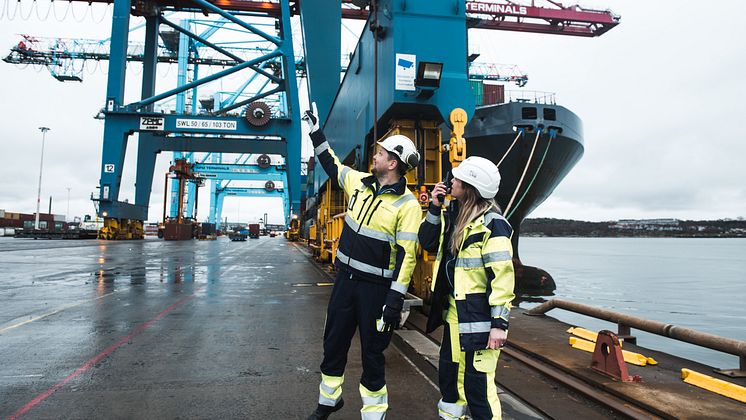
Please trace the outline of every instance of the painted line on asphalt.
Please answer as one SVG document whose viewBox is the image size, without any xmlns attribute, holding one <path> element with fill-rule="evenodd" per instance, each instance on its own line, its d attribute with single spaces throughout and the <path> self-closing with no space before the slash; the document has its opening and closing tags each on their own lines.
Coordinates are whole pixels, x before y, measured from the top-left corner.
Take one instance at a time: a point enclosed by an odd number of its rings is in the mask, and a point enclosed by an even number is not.
<svg viewBox="0 0 746 420">
<path fill-rule="evenodd" d="M 394 346 L 401 356 L 424 378 L 434 389 L 439 390 L 440 388 L 421 370 L 400 350 Z"/>
<path fill-rule="evenodd" d="M 62 307 L 53 311 L 45 313 L 44 314 L 32 317 L 26 320 L 0 329 L 0 334 L 4 333 L 8 331 L 22 326 L 51 316 L 61 312 L 65 310 L 86 304 L 91 303 L 109 296 L 119 292 L 119 290 L 111 292 L 93 299 L 89 300 L 80 301 L 76 303 Z"/>
<path fill-rule="evenodd" d="M 146 322 L 130 332 L 130 334 L 122 338 L 112 345 L 79 367 L 70 375 L 30 401 L 7 419 L 10 420 L 16 420 L 25 414 L 37 405 L 52 395 L 61 388 L 74 379 L 88 370 L 107 357 L 118 348 L 132 340 L 136 336 L 140 334 L 177 307 L 182 304 L 194 298 L 196 294 L 192 294 L 176 302 L 157 315 L 152 319 Z"/>
</svg>

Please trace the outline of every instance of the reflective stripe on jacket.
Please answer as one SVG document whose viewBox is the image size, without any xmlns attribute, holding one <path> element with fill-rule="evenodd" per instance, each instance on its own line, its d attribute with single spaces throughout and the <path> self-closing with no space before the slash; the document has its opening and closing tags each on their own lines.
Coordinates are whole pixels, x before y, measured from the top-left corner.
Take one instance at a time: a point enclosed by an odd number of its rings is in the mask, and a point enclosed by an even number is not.
<svg viewBox="0 0 746 420">
<path fill-rule="evenodd" d="M 348 200 L 345 222 L 340 239 L 335 264 L 340 267 L 360 277 L 387 284 L 391 282 L 391 288 L 403 294 L 407 291 L 416 262 L 417 233 L 421 218 L 422 211 L 416 198 L 406 187 L 406 178 L 401 178 L 396 184 L 379 187 L 374 176 L 369 173 L 357 171 L 340 163 L 320 130 L 311 135 L 319 162 L 331 179 L 335 180 L 345 193 Z"/>
<path fill-rule="evenodd" d="M 462 246 L 456 258 L 454 278 L 454 291 L 461 351 L 471 351 L 484 349 L 488 341 L 490 328 L 498 328 L 507 330 L 511 303 L 514 298 L 514 287 L 515 279 L 512 258 L 513 253 L 511 241 L 512 228 L 506 219 L 495 210 L 491 209 L 468 224 L 462 235 Z M 438 278 L 439 267 L 443 253 L 443 241 L 445 218 L 441 209 L 431 205 L 419 229 L 419 238 L 421 246 L 428 252 L 437 252 L 436 262 L 433 266 L 433 280 L 430 290 L 435 291 L 437 283 L 446 279 Z"/>
</svg>

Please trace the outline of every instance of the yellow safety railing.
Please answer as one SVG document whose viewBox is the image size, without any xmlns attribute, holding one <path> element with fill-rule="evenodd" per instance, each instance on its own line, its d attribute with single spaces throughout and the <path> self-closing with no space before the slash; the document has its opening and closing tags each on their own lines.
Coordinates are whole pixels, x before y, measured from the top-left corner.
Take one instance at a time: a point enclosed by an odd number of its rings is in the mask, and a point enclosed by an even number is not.
<svg viewBox="0 0 746 420">
<path fill-rule="evenodd" d="M 344 224 L 345 213 L 334 215 L 331 220 L 327 221 L 327 226 L 326 237 L 324 242 L 328 252 L 329 252 L 330 256 L 329 262 L 333 262 L 335 258 Z"/>
</svg>

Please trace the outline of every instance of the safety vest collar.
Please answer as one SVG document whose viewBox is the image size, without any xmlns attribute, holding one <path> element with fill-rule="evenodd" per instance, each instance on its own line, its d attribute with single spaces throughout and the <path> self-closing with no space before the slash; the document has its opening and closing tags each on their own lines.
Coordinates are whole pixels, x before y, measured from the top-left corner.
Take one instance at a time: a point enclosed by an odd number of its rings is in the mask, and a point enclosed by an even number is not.
<svg viewBox="0 0 746 420">
<path fill-rule="evenodd" d="M 375 176 L 371 174 L 371 175 L 365 177 L 361 179 L 361 181 L 365 187 L 373 187 L 376 182 L 376 178 Z"/>
<path fill-rule="evenodd" d="M 464 228 L 462 242 L 467 240 L 468 237 L 476 232 L 482 232 L 485 230 L 480 228 L 482 225 L 487 226 L 492 220 L 497 219 L 506 219 L 493 207 L 478 216 Z"/>
<path fill-rule="evenodd" d="M 378 194 L 393 193 L 397 195 L 403 195 L 406 191 L 406 178 L 402 177 L 395 183 L 390 185 L 385 185 L 378 188 Z M 376 184 L 377 178 L 373 175 L 369 175 L 361 180 L 362 184 L 366 187 L 371 188 L 376 192 Z"/>
</svg>

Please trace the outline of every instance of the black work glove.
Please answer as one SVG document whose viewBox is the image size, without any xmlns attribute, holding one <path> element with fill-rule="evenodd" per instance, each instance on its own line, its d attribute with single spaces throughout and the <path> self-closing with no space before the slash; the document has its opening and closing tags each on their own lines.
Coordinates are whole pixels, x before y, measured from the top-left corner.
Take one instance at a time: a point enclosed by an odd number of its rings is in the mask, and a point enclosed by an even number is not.
<svg viewBox="0 0 746 420">
<path fill-rule="evenodd" d="M 309 134 L 312 134 L 316 132 L 320 129 L 319 122 L 317 107 L 315 101 L 311 105 L 311 110 L 305 111 L 305 112 L 301 119 L 306 122 L 309 128 Z"/>
<path fill-rule="evenodd" d="M 383 324 L 383 328 L 378 330 L 386 332 L 399 328 L 401 319 L 401 312 L 403 307 L 404 295 L 394 290 L 389 290 L 388 294 L 386 298 L 386 303 L 383 308 L 382 320 Z"/>
</svg>

